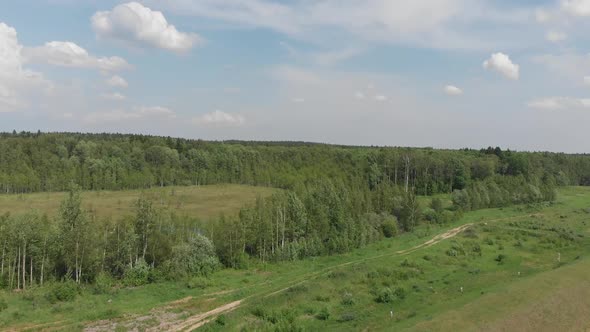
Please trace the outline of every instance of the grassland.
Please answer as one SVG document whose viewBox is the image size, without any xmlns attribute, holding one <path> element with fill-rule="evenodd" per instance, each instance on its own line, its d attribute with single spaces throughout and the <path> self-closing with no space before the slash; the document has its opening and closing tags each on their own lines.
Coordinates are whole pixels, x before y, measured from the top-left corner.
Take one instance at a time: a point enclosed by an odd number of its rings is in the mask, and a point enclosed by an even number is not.
<svg viewBox="0 0 590 332">
<path fill-rule="evenodd" d="M 95 213 L 98 218 L 116 218 L 134 213 L 134 203 L 142 193 L 152 199 L 156 207 L 173 210 L 180 215 L 186 215 L 204 220 L 218 217 L 222 214 L 230 215 L 235 213 L 246 204 L 254 202 L 257 196 L 268 196 L 277 190 L 272 188 L 237 185 L 213 185 L 209 186 L 169 187 L 141 190 L 119 191 L 106 191 L 84 192 L 82 196 L 84 208 L 89 211 Z M 34 193 L 19 195 L 0 195 L 0 214 L 8 213 L 17 214 L 35 209 L 52 217 L 57 214 L 65 193 Z"/>
<path fill-rule="evenodd" d="M 94 295 L 89 287 L 72 302 L 50 304 L 45 298 L 43 289 L 3 295 L 8 307 L 0 312 L 0 327 L 36 330 L 79 330 L 86 328 L 92 331 L 131 330 L 162 330 L 179 331 L 199 328 L 206 331 L 277 331 L 305 330 L 370 331 L 405 330 L 428 331 L 519 330 L 527 331 L 583 330 L 590 327 L 589 281 L 590 263 L 590 188 L 566 188 L 560 191 L 558 203 L 473 211 L 448 226 L 423 225 L 413 233 L 382 241 L 348 254 L 275 264 L 252 263 L 246 270 L 222 270 L 209 279 L 180 283 L 159 283 L 137 288 L 118 288 L 107 294 Z"/>
</svg>

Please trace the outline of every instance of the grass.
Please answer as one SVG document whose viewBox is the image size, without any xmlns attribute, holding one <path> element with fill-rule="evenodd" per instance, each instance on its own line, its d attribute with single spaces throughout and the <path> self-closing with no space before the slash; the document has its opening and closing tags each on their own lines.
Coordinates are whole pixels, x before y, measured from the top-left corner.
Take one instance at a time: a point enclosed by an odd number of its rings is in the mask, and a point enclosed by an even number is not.
<svg viewBox="0 0 590 332">
<path fill-rule="evenodd" d="M 188 288 L 186 283 L 161 283 L 135 288 L 123 288 L 106 295 L 93 295 L 88 288 L 72 302 L 50 304 L 43 295 L 44 289 L 30 290 L 24 293 L 1 294 L 8 307 L 0 312 L 0 327 L 21 328 L 54 322 L 59 329 L 78 330 L 94 321 L 107 319 L 103 330 L 125 330 L 155 326 L 170 321 L 185 321 L 190 317 L 238 300 L 244 300 L 237 309 L 212 318 L 209 323 L 200 328 L 205 331 L 276 330 L 332 330 L 336 331 L 439 330 L 444 331 L 499 330 L 580 330 L 590 325 L 589 282 L 586 276 L 590 273 L 590 257 L 586 258 L 590 245 L 590 188 L 563 188 L 556 204 L 523 206 L 469 212 L 460 220 L 445 226 L 423 225 L 413 233 L 382 241 L 347 254 L 274 264 L 253 263 L 248 270 L 223 270 L 213 275 L 205 288 Z M 469 223 L 474 224 L 454 237 L 433 245 L 406 252 L 399 252 L 421 244 L 448 230 Z M 561 253 L 561 262 L 557 262 L 557 253 Z"/>
<path fill-rule="evenodd" d="M 83 192 L 82 196 L 84 208 L 95 213 L 98 218 L 116 218 L 134 213 L 133 204 L 142 193 L 153 199 L 155 205 L 159 208 L 171 209 L 180 215 L 187 215 L 204 220 L 218 217 L 222 214 L 230 215 L 238 212 L 245 204 L 254 202 L 257 196 L 268 196 L 277 190 L 272 188 L 237 185 L 213 185 L 209 186 L 169 187 L 143 190 Z M 65 193 L 34 193 L 32 194 L 12 195 L 0 194 L 0 215 L 9 212 L 14 215 L 35 209 L 51 217 L 56 216 Z"/>
</svg>

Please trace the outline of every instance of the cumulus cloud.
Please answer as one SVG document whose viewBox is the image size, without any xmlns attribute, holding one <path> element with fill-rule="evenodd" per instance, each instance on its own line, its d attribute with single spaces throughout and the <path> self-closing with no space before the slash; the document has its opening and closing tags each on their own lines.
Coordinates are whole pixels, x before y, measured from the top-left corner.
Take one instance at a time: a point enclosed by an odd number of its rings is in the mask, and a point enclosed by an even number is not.
<svg viewBox="0 0 590 332">
<path fill-rule="evenodd" d="M 548 110 L 571 109 L 590 108 L 590 99 L 584 99 L 568 97 L 548 97 L 550 98 L 545 98 L 533 100 L 527 103 L 527 106 L 531 108 L 541 109 Z"/>
<path fill-rule="evenodd" d="M 501 74 L 509 79 L 515 80 L 519 80 L 519 65 L 513 63 L 508 55 L 501 53 L 493 53 L 490 58 L 483 63 L 483 67 L 488 70 L 493 70 Z"/>
<path fill-rule="evenodd" d="M 365 99 L 366 97 L 364 93 L 360 91 L 356 91 L 358 92 L 355 92 L 354 97 L 357 99 Z"/>
<path fill-rule="evenodd" d="M 193 123 L 197 125 L 203 126 L 226 127 L 234 127 L 241 126 L 245 123 L 245 119 L 242 115 L 238 114 L 227 113 L 219 110 L 209 113 L 203 115 L 198 117 L 193 118 Z"/>
<path fill-rule="evenodd" d="M 549 31 L 546 35 L 546 39 L 551 42 L 557 42 L 562 41 L 567 39 L 567 34 L 563 33 L 564 32 L 553 31 Z"/>
<path fill-rule="evenodd" d="M 121 101 L 126 99 L 126 96 L 123 95 L 119 93 L 116 92 L 114 93 L 103 94 L 102 97 L 105 99 L 115 101 Z"/>
<path fill-rule="evenodd" d="M 590 86 L 590 76 L 585 76 L 583 80 L 585 84 Z"/>
<path fill-rule="evenodd" d="M 25 48 L 24 52 L 28 61 L 34 62 L 45 63 L 52 65 L 65 67 L 97 69 L 107 71 L 116 71 L 129 68 L 129 65 L 125 59 L 116 56 L 110 57 L 96 57 L 91 55 L 83 48 L 72 42 L 64 41 L 47 42 L 44 46 L 29 48 Z"/>
<path fill-rule="evenodd" d="M 456 96 L 461 95 L 463 94 L 463 90 L 453 85 L 448 85 L 446 86 L 445 86 L 444 90 L 447 95 Z"/>
<path fill-rule="evenodd" d="M 126 88 L 129 86 L 127 81 L 123 78 L 120 76 L 117 75 L 113 76 L 106 81 L 107 85 L 118 88 Z"/>
<path fill-rule="evenodd" d="M 33 96 L 41 94 L 43 95 L 49 93 L 53 87 L 51 83 L 43 78 L 41 74 L 30 70 L 23 67 L 25 59 L 22 53 L 23 46 L 19 43 L 16 30 L 0 21 L 0 112 L 8 112 L 15 111 L 28 105 Z"/>
<path fill-rule="evenodd" d="M 375 95 L 374 98 L 376 101 L 383 102 L 388 100 L 388 97 L 384 95 Z"/>
<path fill-rule="evenodd" d="M 93 112 L 85 116 L 83 120 L 84 123 L 94 125 L 94 124 L 113 123 L 130 120 L 151 119 L 171 119 L 176 118 L 175 112 L 165 107 L 157 106 L 151 107 L 139 106 L 141 107 L 136 107 L 130 110 L 119 109 L 102 112 Z"/>
<path fill-rule="evenodd" d="M 305 101 L 305 99 L 300 97 L 296 97 L 298 98 L 292 98 L 292 102 L 297 103 L 304 103 Z"/>
<path fill-rule="evenodd" d="M 186 33 L 178 31 L 175 26 L 169 23 L 162 12 L 152 10 L 136 2 L 130 2 L 116 6 L 110 11 L 100 11 L 94 14 L 91 19 L 92 27 L 99 38 L 118 40 L 151 47 L 159 48 L 176 52 L 185 52 L 202 42 L 202 38 L 196 34 L 192 33 Z"/>
<path fill-rule="evenodd" d="M 587 17 L 590 16 L 590 0 L 561 0 L 561 8 L 567 13 L 573 16 Z"/>
</svg>

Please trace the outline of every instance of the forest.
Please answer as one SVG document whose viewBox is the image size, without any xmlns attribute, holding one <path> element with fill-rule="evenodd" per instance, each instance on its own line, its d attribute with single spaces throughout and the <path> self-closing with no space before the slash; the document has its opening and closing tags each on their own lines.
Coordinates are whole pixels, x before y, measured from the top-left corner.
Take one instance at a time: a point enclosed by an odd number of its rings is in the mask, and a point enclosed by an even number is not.
<svg viewBox="0 0 590 332">
<path fill-rule="evenodd" d="M 93 284 L 98 291 L 115 283 L 134 286 L 166 280 L 180 280 L 196 276 L 205 277 L 221 268 L 246 268 L 253 262 L 279 262 L 348 252 L 384 238 L 392 238 L 423 223 L 444 224 L 457 219 L 465 212 L 484 208 L 553 201 L 558 186 L 575 185 L 590 185 L 590 156 L 540 152 L 517 152 L 495 148 L 476 150 L 437 150 L 429 148 L 365 147 L 334 146 L 321 144 L 278 142 L 215 142 L 134 135 L 55 133 L 5 133 L 0 135 L 0 191 L 10 195 L 38 192 L 65 191 L 69 193 L 62 203 L 58 216 L 52 217 L 33 211 L 20 215 L 6 214 L 0 218 L 1 269 L 0 286 L 7 289 L 24 289 L 49 282 L 61 284 Z M 234 183 L 281 188 L 277 193 L 243 208 L 238 215 L 222 216 L 212 221 L 179 216 L 172 211 L 156 209 L 148 196 L 142 196 L 134 203 L 135 214 L 116 219 L 101 219 L 81 207 L 80 191 L 120 190 L 181 185 L 208 185 Z M 68 292 L 58 287 L 54 295 L 58 299 Z M 439 194 L 450 195 L 450 200 L 440 199 Z"/>
</svg>

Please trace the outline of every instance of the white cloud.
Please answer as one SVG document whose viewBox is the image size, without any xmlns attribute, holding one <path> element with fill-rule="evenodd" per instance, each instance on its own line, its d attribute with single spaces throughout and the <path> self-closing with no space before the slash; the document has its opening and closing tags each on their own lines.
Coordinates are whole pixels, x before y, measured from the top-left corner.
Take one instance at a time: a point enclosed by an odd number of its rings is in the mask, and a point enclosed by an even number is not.
<svg viewBox="0 0 590 332">
<path fill-rule="evenodd" d="M 119 88 L 126 88 L 129 86 L 127 81 L 123 78 L 121 76 L 115 75 L 108 79 L 106 82 L 109 86 Z"/>
<path fill-rule="evenodd" d="M 79 68 L 89 68 L 107 71 L 116 71 L 129 68 L 129 65 L 125 59 L 116 56 L 110 57 L 96 57 L 91 55 L 83 48 L 72 42 L 53 41 L 47 42 L 44 46 L 29 48 L 25 48 L 24 52 L 28 61 L 42 63 L 46 63 L 57 66 Z"/>
<path fill-rule="evenodd" d="M 577 16 L 584 17 L 590 16 L 590 0 L 561 0 L 561 8 L 567 13 L 573 16 Z"/>
<path fill-rule="evenodd" d="M 116 92 L 114 93 L 103 94 L 102 97 L 105 99 L 115 101 L 121 101 L 126 99 L 126 96 L 123 95 L 119 93 Z"/>
<path fill-rule="evenodd" d="M 321 52 L 315 53 L 311 56 L 314 62 L 320 65 L 330 66 L 357 56 L 364 52 L 359 48 L 348 48 L 346 49 L 333 51 Z"/>
<path fill-rule="evenodd" d="M 348 41 L 352 37 L 371 42 L 391 42 L 439 48 L 475 48 L 488 47 L 496 42 L 506 42 L 506 35 L 499 37 L 495 28 L 489 28 L 494 23 L 501 24 L 507 27 L 517 25 L 525 26 L 530 19 L 530 8 L 513 6 L 508 10 L 494 5 L 492 1 L 476 0 L 417 0 L 407 1 L 385 0 L 305 0 L 291 1 L 251 0 L 201 0 L 197 1 L 175 0 L 146 0 L 151 4 L 172 11 L 176 14 L 213 19 L 225 22 L 233 27 L 242 26 L 271 29 L 298 38 L 316 40 L 333 41 L 333 37 L 345 32 Z M 488 38 L 484 41 L 480 36 L 484 29 Z M 508 36 L 517 43 L 514 33 Z"/>
<path fill-rule="evenodd" d="M 547 98 L 544 98 L 531 101 L 527 103 L 527 106 L 531 108 L 550 110 L 571 109 L 590 108 L 590 99 L 584 99 L 568 97 L 551 97 Z"/>
<path fill-rule="evenodd" d="M 110 11 L 101 11 L 94 14 L 91 20 L 93 29 L 99 38 L 112 39 L 178 52 L 186 52 L 203 41 L 201 37 L 193 33 L 185 33 L 178 31 L 174 25 L 169 24 L 162 12 L 152 10 L 136 2 L 125 3 L 115 7 Z"/>
<path fill-rule="evenodd" d="M 567 39 L 567 34 L 563 33 L 564 32 L 553 31 L 549 31 L 546 35 L 546 39 L 551 42 L 557 42 L 562 41 Z"/>
<path fill-rule="evenodd" d="M 355 98 L 358 99 L 365 99 L 366 97 L 364 93 L 359 91 L 357 91 L 354 95 Z"/>
<path fill-rule="evenodd" d="M 388 100 L 388 97 L 384 95 L 375 95 L 374 98 L 376 101 L 383 102 Z"/>
<path fill-rule="evenodd" d="M 545 23 L 551 20 L 552 18 L 552 16 L 550 12 L 543 8 L 537 8 L 535 12 L 535 18 L 538 23 Z"/>
<path fill-rule="evenodd" d="M 305 99 L 303 98 L 298 97 L 296 98 L 292 98 L 292 102 L 297 103 L 304 103 L 305 101 Z"/>
<path fill-rule="evenodd" d="M 116 123 L 129 120 L 152 119 L 156 119 L 160 121 L 163 119 L 171 119 L 176 118 L 175 112 L 167 108 L 158 106 L 152 107 L 145 107 L 136 107 L 131 110 L 118 109 L 104 112 L 93 112 L 85 116 L 83 120 L 84 123 L 93 125 L 95 124 L 112 123 Z"/>
<path fill-rule="evenodd" d="M 446 86 L 445 86 L 444 90 L 447 95 L 456 96 L 461 95 L 463 94 L 463 90 L 453 85 L 448 85 Z"/>
<path fill-rule="evenodd" d="M 0 112 L 10 112 L 15 111 L 29 105 L 30 101 L 36 96 L 40 94 L 45 95 L 49 93 L 53 87 L 52 83 L 44 79 L 41 74 L 24 68 L 25 59 L 22 53 L 23 46 L 19 43 L 16 30 L 0 21 Z"/>
<path fill-rule="evenodd" d="M 590 76 L 585 76 L 583 80 L 585 82 L 583 83 L 590 86 Z"/>
<path fill-rule="evenodd" d="M 245 123 L 245 119 L 242 115 L 238 114 L 227 113 L 219 110 L 209 113 L 203 115 L 198 117 L 193 118 L 193 123 L 200 126 L 226 127 L 236 127 L 241 126 Z"/>
<path fill-rule="evenodd" d="M 488 70 L 493 70 L 498 72 L 507 78 L 514 80 L 518 80 L 519 76 L 519 65 L 513 63 L 509 57 L 509 56 L 503 53 L 493 53 L 490 58 L 483 63 L 483 67 Z"/>
</svg>

